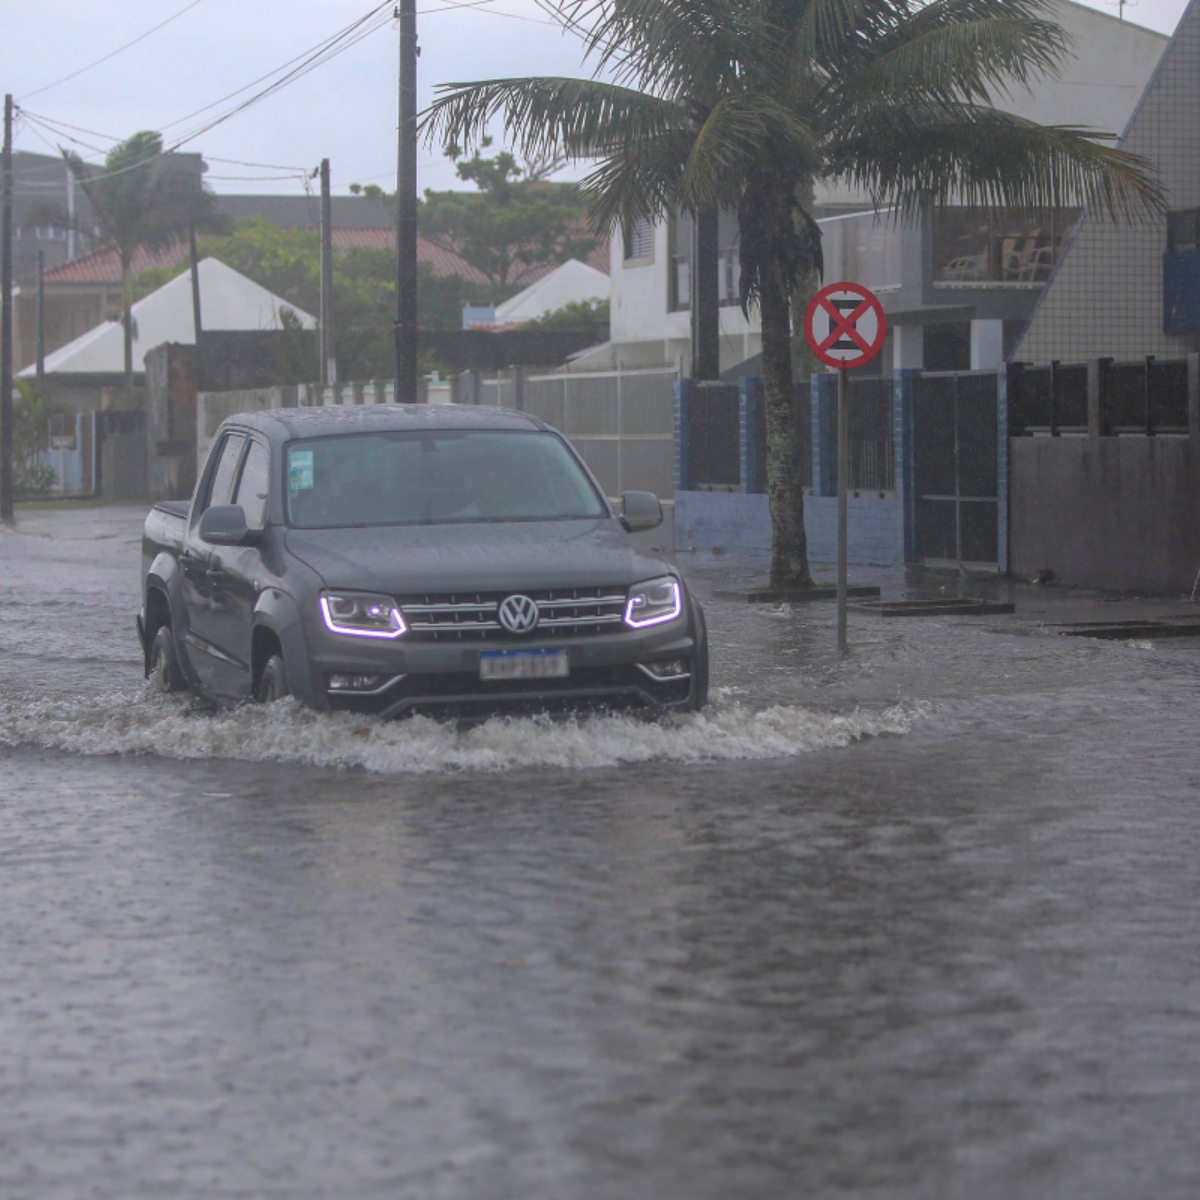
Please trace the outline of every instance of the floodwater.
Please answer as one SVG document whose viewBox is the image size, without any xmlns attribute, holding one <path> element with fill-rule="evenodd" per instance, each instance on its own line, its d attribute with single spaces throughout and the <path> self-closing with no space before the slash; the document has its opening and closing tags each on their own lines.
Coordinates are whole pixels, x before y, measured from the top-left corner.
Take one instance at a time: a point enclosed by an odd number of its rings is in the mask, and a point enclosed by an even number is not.
<svg viewBox="0 0 1200 1200">
<path fill-rule="evenodd" d="M 615 717 L 568 724 L 497 720 L 464 732 L 426 719 L 391 725 L 314 716 L 288 705 L 218 714 L 144 692 L 136 638 L 138 512 L 29 513 L 0 543 L 0 1196 L 15 1200 L 266 1197 L 633 1200 L 775 1197 L 1191 1199 L 1200 1191 L 1200 748 L 1200 642 L 1067 640 L 1039 629 L 1040 593 L 1023 590 L 1015 618 L 852 619 L 850 656 L 835 655 L 832 607 L 755 609 L 709 598 L 715 701 L 709 713 L 658 726 Z M 684 564 L 702 597 L 751 576 L 746 567 Z"/>
</svg>

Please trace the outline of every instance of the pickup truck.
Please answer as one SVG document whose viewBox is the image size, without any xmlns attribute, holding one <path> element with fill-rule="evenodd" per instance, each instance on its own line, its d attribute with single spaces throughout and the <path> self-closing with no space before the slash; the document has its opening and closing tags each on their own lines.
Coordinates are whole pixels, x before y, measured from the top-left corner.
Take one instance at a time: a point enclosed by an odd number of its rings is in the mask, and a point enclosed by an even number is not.
<svg viewBox="0 0 1200 1200">
<path fill-rule="evenodd" d="M 269 702 L 292 694 L 311 708 L 392 717 L 414 712 L 471 717 L 516 708 L 532 712 L 627 707 L 653 714 L 702 708 L 709 688 L 705 615 L 672 565 L 635 547 L 629 534 L 661 523 L 661 505 L 651 492 L 625 492 L 618 513 L 567 440 L 549 425 L 522 412 L 473 406 L 392 405 L 288 409 L 231 416 L 219 429 L 191 500 L 156 504 L 144 524 L 142 606 L 137 622 L 147 677 L 159 692 L 191 691 L 217 703 Z"/>
</svg>

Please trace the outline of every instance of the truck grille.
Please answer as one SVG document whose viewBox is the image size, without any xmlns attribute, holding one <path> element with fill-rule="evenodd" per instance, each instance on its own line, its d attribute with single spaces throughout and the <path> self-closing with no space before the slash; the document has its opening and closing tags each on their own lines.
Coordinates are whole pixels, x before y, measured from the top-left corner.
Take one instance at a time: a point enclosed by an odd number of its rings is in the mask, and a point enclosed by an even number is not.
<svg viewBox="0 0 1200 1200">
<path fill-rule="evenodd" d="M 574 637 L 615 632 L 623 627 L 626 587 L 613 587 L 525 590 L 519 593 L 535 601 L 539 611 L 538 623 L 529 635 L 513 635 L 502 627 L 497 616 L 499 603 L 515 592 L 434 594 L 396 597 L 412 635 L 422 640 L 457 641 L 521 638 L 550 634 Z"/>
</svg>

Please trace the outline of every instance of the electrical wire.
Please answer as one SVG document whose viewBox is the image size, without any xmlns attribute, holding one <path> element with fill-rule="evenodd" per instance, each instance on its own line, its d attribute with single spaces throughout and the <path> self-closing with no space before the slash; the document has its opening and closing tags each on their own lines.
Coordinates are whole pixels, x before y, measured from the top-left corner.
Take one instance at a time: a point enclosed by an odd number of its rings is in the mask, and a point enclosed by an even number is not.
<svg viewBox="0 0 1200 1200">
<path fill-rule="evenodd" d="M 300 65 L 295 67 L 253 96 L 198 127 L 183 133 L 156 158 L 169 154 L 256 103 L 330 61 L 391 21 L 390 12 L 379 18 L 381 11 L 390 7 L 391 0 L 385 0 L 357 20 L 289 62 L 260 78 L 259 83 L 300 60 Z M 103 137 L 108 136 L 34 114 L 22 109 L 21 114 L 32 123 L 40 124 L 53 134 L 97 152 L 104 152 L 62 131 L 71 128 Z M 155 159 L 149 158 L 114 172 L 96 171 L 92 179 L 110 178 L 116 175 L 143 168 Z M 229 95 L 235 95 L 245 91 L 245 87 Z"/>
<path fill-rule="evenodd" d="M 395 14 L 382 12 L 391 7 L 392 0 L 384 0 L 355 21 L 271 71 L 215 101 L 162 126 L 160 131 L 173 128 L 247 91 L 258 84 L 278 76 L 262 90 L 215 117 L 179 134 L 169 147 L 165 147 L 160 156 L 169 154 L 334 59 L 391 22 Z M 50 133 L 96 153 L 106 152 L 63 131 L 72 130 L 117 143 L 118 138 L 29 112 L 23 108 L 20 113 L 34 125 L 40 125 Z M 421 12 L 428 14 L 459 9 L 478 9 L 493 15 L 510 17 L 542 24 L 558 24 L 558 22 L 525 17 L 489 7 L 495 0 L 463 0 L 459 3 L 449 2 Z M 113 172 L 97 171 L 92 178 L 99 179 L 142 168 L 155 159 L 148 159 Z M 247 166 L 286 171 L 304 169 L 215 159 L 211 161 L 225 161 Z M 185 8 L 166 21 L 163 25 L 186 12 Z M 42 141 L 47 140 L 35 129 L 31 129 Z M 210 176 L 214 179 L 225 179 L 238 177 Z M 148 36 L 162 25 L 141 36 Z M 188 9 L 201 1 L 194 0 Z"/>
<path fill-rule="evenodd" d="M 174 21 L 199 4 L 203 0 L 192 0 L 185 7 L 144 33 L 98 59 L 61 78 L 25 94 L 17 99 L 23 100 L 49 90 L 73 79 L 98 66 L 137 44 Z"/>
<path fill-rule="evenodd" d="M 390 22 L 390 12 L 368 24 L 381 8 L 389 7 L 391 0 L 379 6 L 335 38 L 327 41 L 300 64 L 252 96 L 211 120 L 178 135 L 173 148 L 177 148 L 191 141 L 294 82 L 343 53 Z"/>
<path fill-rule="evenodd" d="M 185 122 L 239 95 L 260 83 L 278 74 L 294 64 L 332 45 L 389 5 L 392 0 L 384 0 L 363 17 L 354 22 L 313 46 L 241 87 L 194 111 L 163 125 L 160 129 L 165 130 Z"/>
</svg>

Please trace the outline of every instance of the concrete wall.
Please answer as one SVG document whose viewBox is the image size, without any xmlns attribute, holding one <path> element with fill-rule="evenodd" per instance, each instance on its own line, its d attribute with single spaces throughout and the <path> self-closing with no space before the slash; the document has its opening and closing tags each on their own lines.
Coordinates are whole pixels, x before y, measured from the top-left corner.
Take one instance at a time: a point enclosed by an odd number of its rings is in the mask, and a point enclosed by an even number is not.
<svg viewBox="0 0 1200 1200">
<path fill-rule="evenodd" d="M 1200 441 L 1178 436 L 1097 438 L 1015 438 L 1010 440 L 1010 554 L 1013 574 L 1030 577 L 1043 568 L 1051 568 L 1060 582 L 1151 592 L 1189 592 L 1200 565 Z"/>
<path fill-rule="evenodd" d="M 102 445 L 101 494 L 105 500 L 118 503 L 147 500 L 147 439 L 142 431 L 131 433 L 109 435 Z"/>
<path fill-rule="evenodd" d="M 713 550 L 769 554 L 771 543 L 770 515 L 767 494 L 683 491 L 675 494 L 675 550 L 712 553 Z M 850 497 L 848 501 L 848 561 L 854 565 L 894 566 L 904 563 L 902 502 L 895 498 Z M 837 497 L 809 496 L 805 497 L 805 525 L 811 563 L 836 563 Z"/>
</svg>

